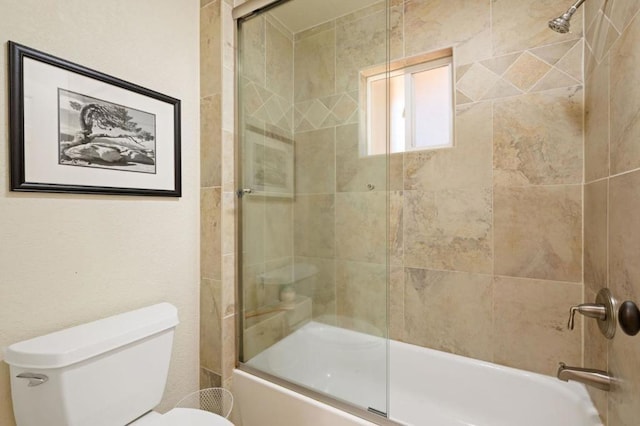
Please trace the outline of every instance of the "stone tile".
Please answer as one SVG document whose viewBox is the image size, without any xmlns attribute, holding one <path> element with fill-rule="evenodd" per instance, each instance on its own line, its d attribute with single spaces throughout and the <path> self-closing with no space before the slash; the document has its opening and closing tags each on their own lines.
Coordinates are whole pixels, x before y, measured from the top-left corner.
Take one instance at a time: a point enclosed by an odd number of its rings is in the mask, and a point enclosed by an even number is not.
<svg viewBox="0 0 640 426">
<path fill-rule="evenodd" d="M 227 0 L 223 0 L 221 7 L 222 35 L 222 61 L 223 69 L 226 68 L 232 70 L 235 68 L 235 61 L 236 43 L 235 39 L 236 21 L 233 19 L 232 14 L 233 4 Z"/>
<path fill-rule="evenodd" d="M 221 373 L 221 359 L 222 335 L 221 324 L 222 318 L 219 303 L 221 295 L 221 282 L 216 280 L 201 279 L 200 300 L 200 366 L 216 373 Z"/>
<path fill-rule="evenodd" d="M 580 82 L 571 77 L 567 74 L 553 67 L 529 92 L 538 92 L 561 88 L 567 88 L 579 86 Z"/>
<path fill-rule="evenodd" d="M 315 128 L 320 128 L 327 117 L 329 116 L 330 112 L 318 99 L 314 100 L 306 114 L 305 117 L 310 124 Z"/>
<path fill-rule="evenodd" d="M 220 188 L 209 188 L 202 189 L 200 194 L 201 216 L 201 276 L 205 278 L 221 280 L 221 193 Z"/>
<path fill-rule="evenodd" d="M 376 263 L 385 263 L 387 251 L 387 193 L 380 191 L 348 193 L 337 193 L 335 197 L 335 208 L 336 258 L 340 260 L 347 260 Z"/>
<path fill-rule="evenodd" d="M 574 40 L 565 41 L 532 49 L 529 52 L 551 65 L 555 65 L 561 59 L 575 46 L 579 43 L 579 40 L 572 39 Z"/>
<path fill-rule="evenodd" d="M 492 21 L 493 47 L 495 56 L 517 51 L 534 48 L 558 42 L 567 41 L 571 39 L 579 39 L 582 34 L 582 9 L 578 9 L 571 22 L 571 32 L 567 34 L 560 34 L 549 30 L 547 23 L 556 14 L 564 13 L 564 5 L 559 8 L 557 0 L 543 0 L 525 3 L 511 0 L 492 0 Z"/>
<path fill-rule="evenodd" d="M 404 196 L 402 191 L 391 191 L 389 194 L 389 201 L 388 224 L 387 224 L 389 235 L 388 247 L 390 264 L 395 265 L 403 265 L 404 261 L 403 220 L 403 210 Z"/>
<path fill-rule="evenodd" d="M 635 0 L 614 0 L 611 9 L 608 15 L 619 32 L 624 31 L 627 27 L 632 19 L 637 16 L 637 14 L 640 10 L 640 3 Z"/>
<path fill-rule="evenodd" d="M 336 260 L 336 269 L 337 312 L 339 321 L 339 326 L 361 332 L 378 336 L 386 336 L 387 322 L 387 269 L 385 264 L 369 263 Z"/>
<path fill-rule="evenodd" d="M 222 303 L 221 308 L 222 316 L 224 317 L 232 315 L 236 312 L 236 271 L 237 267 L 236 262 L 236 254 L 227 254 L 223 256 L 222 284 L 221 287 L 221 297 Z"/>
<path fill-rule="evenodd" d="M 524 52 L 504 74 L 504 78 L 506 79 L 523 91 L 527 91 L 547 73 L 552 67 L 528 52 Z"/>
<path fill-rule="evenodd" d="M 335 130 L 332 128 L 325 129 L 307 132 L 296 133 L 295 138 L 295 185 L 296 193 L 300 194 L 321 193 L 332 193 L 335 189 Z"/>
<path fill-rule="evenodd" d="M 603 8 L 607 3 L 611 3 L 609 0 L 593 0 L 595 1 L 586 2 L 583 6 L 585 17 L 584 19 L 585 27 L 588 28 L 594 20 L 598 14 Z M 606 7 L 609 12 L 611 8 L 611 5 L 609 4 Z"/>
<path fill-rule="evenodd" d="M 306 278 L 296 283 L 295 287 L 297 294 L 308 297 L 312 299 L 312 315 L 314 319 L 330 316 L 333 317 L 336 313 L 336 295 L 335 272 L 335 260 L 333 259 L 302 257 L 295 257 L 295 264 L 303 264 L 310 265 L 317 270 L 317 274 Z"/>
<path fill-rule="evenodd" d="M 242 72 L 242 76 L 262 86 L 265 86 L 266 62 L 265 37 L 265 26 L 266 22 L 264 17 L 258 17 L 254 19 L 244 21 L 239 29 L 242 33 L 240 49 L 243 53 L 242 58 L 243 62 L 241 68 Z"/>
<path fill-rule="evenodd" d="M 402 190 L 404 185 L 404 157 L 403 153 L 393 153 L 389 155 L 388 170 L 389 177 L 387 190 L 394 191 Z"/>
<path fill-rule="evenodd" d="M 640 362 L 640 339 L 620 333 L 609 344 L 609 374 L 618 379 L 614 387 L 609 393 L 608 416 L 609 425 L 614 426 L 632 425 L 636 423 L 640 412 L 640 404 L 637 397 L 640 393 L 640 370 L 637 366 Z"/>
<path fill-rule="evenodd" d="M 605 14 L 599 13 L 598 15 L 586 32 L 585 37 L 588 44 L 591 48 L 595 58 L 599 63 L 606 56 L 615 42 L 619 38 L 620 34 Z"/>
<path fill-rule="evenodd" d="M 488 90 L 482 98 L 482 100 L 488 100 L 497 99 L 520 95 L 523 93 L 522 91 L 506 80 L 501 78 Z"/>
<path fill-rule="evenodd" d="M 566 325 L 569 307 L 582 302 L 582 288 L 581 284 L 503 277 L 494 277 L 494 303 L 493 314 L 495 319 L 493 328 L 494 348 L 494 362 L 547 375 L 555 376 L 560 361 L 564 362 L 568 365 L 580 365 L 582 360 L 581 339 L 581 321 L 577 322 L 574 331 L 568 330 Z"/>
<path fill-rule="evenodd" d="M 631 300 L 640 303 L 640 266 L 637 260 L 640 253 L 640 248 L 638 244 L 640 228 L 640 218 L 636 213 L 640 203 L 640 172 L 634 172 L 611 178 L 609 184 L 609 279 L 611 291 L 619 301 Z M 609 425 L 634 424 L 640 413 L 640 405 L 637 397 L 640 393 L 640 339 L 626 335 L 619 329 L 609 346 L 609 361 L 610 373 L 617 378 L 616 387 L 610 392 L 609 407 Z"/>
<path fill-rule="evenodd" d="M 457 83 L 456 88 L 474 101 L 481 99 L 484 94 L 499 80 L 499 76 L 482 65 L 475 63 L 471 67 Z"/>
<path fill-rule="evenodd" d="M 214 387 L 220 387 L 222 383 L 222 380 L 220 375 L 208 370 L 204 368 L 200 368 L 200 378 L 199 385 L 200 389 L 206 389 Z"/>
<path fill-rule="evenodd" d="M 225 255 L 235 253 L 236 247 L 236 216 L 236 205 L 237 197 L 235 192 L 222 192 L 222 208 L 221 221 L 222 225 L 221 232 L 221 253 Z"/>
<path fill-rule="evenodd" d="M 464 64 L 491 57 L 490 3 L 483 0 L 472 0 L 444 2 L 428 2 L 417 0 L 410 0 L 405 3 L 404 16 L 405 38 L 405 54 L 409 56 L 432 51 L 447 47 L 455 46 L 456 50 L 457 64 Z M 459 24 L 464 21 L 464 25 Z"/>
<path fill-rule="evenodd" d="M 223 319 L 222 324 L 222 340 L 221 344 L 222 352 L 222 377 L 224 381 L 231 377 L 236 366 L 236 335 L 235 331 L 236 323 L 236 319 L 234 314 Z"/>
<path fill-rule="evenodd" d="M 293 201 L 289 199 L 267 198 L 265 202 L 264 232 L 265 244 L 264 259 L 268 261 L 292 256 L 293 251 Z"/>
<path fill-rule="evenodd" d="M 405 277 L 404 268 L 401 266 L 391 266 L 389 276 L 389 289 L 388 293 L 389 301 L 389 338 L 395 340 L 404 341 L 405 320 L 404 315 L 404 287 Z"/>
<path fill-rule="evenodd" d="M 582 83 L 584 81 L 583 70 L 583 42 L 580 41 L 574 45 L 565 56 L 556 63 L 556 67 L 570 76 L 577 81 Z"/>
<path fill-rule="evenodd" d="M 361 147 L 358 124 L 348 124 L 336 127 L 336 157 L 335 161 L 336 169 L 336 190 L 339 192 L 358 192 L 369 191 L 368 185 L 373 185 L 375 191 L 385 191 L 387 187 L 387 161 L 386 156 L 365 156 L 361 155 Z"/>
<path fill-rule="evenodd" d="M 200 96 L 205 97 L 221 93 L 221 57 L 220 30 L 221 29 L 219 0 L 216 0 L 201 9 L 200 14 Z"/>
<path fill-rule="evenodd" d="M 345 94 L 339 100 L 333 108 L 332 113 L 336 116 L 337 120 L 341 123 L 347 120 L 358 108 L 358 104 L 349 96 Z"/>
<path fill-rule="evenodd" d="M 639 235 L 640 229 L 640 216 L 636 214 L 636 207 L 640 206 L 640 172 L 633 172 L 611 178 L 609 184 L 609 277 L 610 288 L 620 290 L 614 294 L 621 300 L 630 299 L 640 303 L 640 264 L 637 260 L 640 255 Z"/>
<path fill-rule="evenodd" d="M 462 105 L 470 103 L 474 102 L 473 101 L 473 100 L 466 96 L 466 95 L 459 91 L 456 91 L 456 105 Z"/>
<path fill-rule="evenodd" d="M 585 181 L 588 182 L 609 176 L 609 74 L 610 70 L 608 56 L 602 63 L 595 68 L 586 85 L 585 96 L 585 141 L 584 146 L 585 154 Z"/>
<path fill-rule="evenodd" d="M 409 343 L 483 360 L 492 361 L 493 357 L 492 340 L 492 279 L 490 275 L 485 275 L 447 271 L 436 271 L 423 269 L 405 268 L 404 300 L 405 320 L 404 339 Z"/>
<path fill-rule="evenodd" d="M 393 60 L 405 57 L 404 44 L 404 8 L 402 4 L 395 7 L 391 7 L 389 10 L 389 24 L 390 28 L 389 43 L 389 51 L 390 59 Z"/>
<path fill-rule="evenodd" d="M 608 349 L 609 341 L 600 331 L 596 321 L 591 319 L 583 318 L 584 334 L 584 366 L 587 368 L 593 368 L 605 371 L 609 371 L 608 360 Z M 587 386 L 587 389 L 595 406 L 600 414 L 604 424 L 607 424 L 606 421 L 608 409 L 608 394 L 610 393 L 595 388 Z M 585 288 L 585 302 L 594 302 L 597 293 Z"/>
<path fill-rule="evenodd" d="M 640 71 L 640 51 L 638 41 L 640 37 L 640 19 L 636 17 L 611 51 L 610 103 L 611 131 L 611 173 L 615 174 L 634 169 L 640 167 L 640 146 L 637 142 L 640 138 Z"/>
<path fill-rule="evenodd" d="M 602 180 L 585 185 L 584 190 L 584 276 L 585 288 L 595 295 L 601 287 L 608 287 L 607 272 L 607 228 L 608 180 Z"/>
<path fill-rule="evenodd" d="M 222 159 L 221 164 L 222 186 L 222 190 L 225 192 L 233 192 L 236 190 L 235 181 L 235 144 L 234 133 L 226 131 L 222 131 Z"/>
<path fill-rule="evenodd" d="M 556 184 L 575 184 L 582 183 L 582 171 L 583 167 L 582 152 L 583 94 L 581 88 L 572 88 L 519 96 L 494 103 L 494 181 L 497 186 Z"/>
<path fill-rule="evenodd" d="M 296 102 L 327 96 L 335 93 L 335 83 L 336 79 L 335 66 L 336 57 L 335 44 L 335 29 L 330 29 L 296 41 L 294 49 L 294 76 L 295 98 Z"/>
<path fill-rule="evenodd" d="M 243 239 L 242 244 L 243 255 L 242 257 L 244 265 L 251 265 L 260 264 L 264 261 L 265 239 L 264 219 L 265 217 L 265 197 L 257 194 L 254 194 L 243 198 L 242 203 L 242 235 Z"/>
<path fill-rule="evenodd" d="M 455 189 L 435 191 L 404 191 L 404 258 L 405 266 L 433 269 L 439 269 L 487 273 L 491 273 L 493 239 L 492 218 L 492 192 L 490 187 L 481 189 Z"/>
<path fill-rule="evenodd" d="M 201 184 L 202 187 L 212 187 L 221 185 L 221 140 L 222 136 L 221 123 L 221 102 L 220 95 L 214 95 L 200 100 L 201 142 L 200 148 Z"/>
<path fill-rule="evenodd" d="M 468 64 L 461 65 L 456 67 L 456 72 L 455 70 L 456 78 L 456 82 L 460 80 L 466 73 L 470 69 L 473 64 L 472 63 L 468 63 Z M 480 63 L 484 65 L 486 61 L 483 61 Z M 491 69 L 491 68 L 485 65 L 487 68 Z"/>
<path fill-rule="evenodd" d="M 582 281 L 582 189 L 579 184 L 569 186 L 549 186 L 510 188 L 496 187 L 494 191 L 494 223 L 495 245 L 494 273 L 500 275 L 577 282 Z"/>
<path fill-rule="evenodd" d="M 260 277 L 265 271 L 264 263 L 249 264 L 245 263 L 242 266 L 242 279 L 243 305 L 240 311 L 245 312 L 252 311 L 267 305 L 265 287 L 262 283 Z"/>
<path fill-rule="evenodd" d="M 490 187 L 492 183 L 492 112 L 492 103 L 485 102 L 457 108 L 455 123 L 455 147 L 446 149 L 428 150 L 404 153 L 404 190 L 418 190 L 465 189 Z"/>
<path fill-rule="evenodd" d="M 307 29 L 301 31 L 294 34 L 294 41 L 297 42 L 316 35 L 323 32 L 330 30 L 334 30 L 336 25 L 336 20 L 331 20 L 326 22 Z"/>
<path fill-rule="evenodd" d="M 502 76 L 509 67 L 520 57 L 521 52 L 500 56 L 495 57 L 479 62 L 484 66 L 498 75 Z"/>
<path fill-rule="evenodd" d="M 382 10 L 353 21 L 336 25 L 336 92 L 359 90 L 359 71 L 364 68 L 383 63 L 387 58 L 387 34 L 386 11 Z"/>
<path fill-rule="evenodd" d="M 332 258 L 335 253 L 335 238 L 334 225 L 335 219 L 334 194 L 325 194 L 323 195 L 297 195 L 294 205 L 294 252 L 296 256 Z"/>
<path fill-rule="evenodd" d="M 243 335 L 243 352 L 240 358 L 241 362 L 246 362 L 269 347 L 281 340 L 285 337 L 284 328 L 284 314 L 281 312 L 273 314 L 268 314 L 252 318 L 253 321 L 246 325 Z"/>
<path fill-rule="evenodd" d="M 292 102 L 293 96 L 293 79 L 291 78 L 293 73 L 293 42 L 275 26 L 271 23 L 267 21 L 266 26 L 266 87 L 281 96 Z"/>
</svg>

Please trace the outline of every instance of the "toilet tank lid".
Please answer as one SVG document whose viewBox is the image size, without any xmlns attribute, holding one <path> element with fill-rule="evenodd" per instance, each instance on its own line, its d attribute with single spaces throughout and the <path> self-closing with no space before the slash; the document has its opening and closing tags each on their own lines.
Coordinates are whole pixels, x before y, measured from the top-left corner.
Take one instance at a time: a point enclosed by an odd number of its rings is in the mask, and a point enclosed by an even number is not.
<svg viewBox="0 0 640 426">
<path fill-rule="evenodd" d="M 179 323 L 176 307 L 169 303 L 162 303 L 120 314 L 45 335 L 10 345 L 5 352 L 5 362 L 15 367 L 44 369 L 59 368 L 74 364 L 174 327 Z"/>
</svg>

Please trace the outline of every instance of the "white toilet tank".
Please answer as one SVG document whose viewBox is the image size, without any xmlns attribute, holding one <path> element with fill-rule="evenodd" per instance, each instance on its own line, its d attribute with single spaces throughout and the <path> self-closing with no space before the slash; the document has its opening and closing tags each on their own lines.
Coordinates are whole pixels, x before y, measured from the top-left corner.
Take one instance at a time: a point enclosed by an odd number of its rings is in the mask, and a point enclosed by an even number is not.
<svg viewBox="0 0 640 426">
<path fill-rule="evenodd" d="M 11 345 L 6 351 L 5 360 L 10 366 L 12 397 L 17 426 L 117 426 L 124 425 L 152 410 L 161 400 L 166 382 L 171 354 L 174 330 L 178 323 L 177 309 L 169 303 L 162 303 L 60 331 Z M 16 377 L 20 375 L 36 376 L 30 379 Z"/>
</svg>

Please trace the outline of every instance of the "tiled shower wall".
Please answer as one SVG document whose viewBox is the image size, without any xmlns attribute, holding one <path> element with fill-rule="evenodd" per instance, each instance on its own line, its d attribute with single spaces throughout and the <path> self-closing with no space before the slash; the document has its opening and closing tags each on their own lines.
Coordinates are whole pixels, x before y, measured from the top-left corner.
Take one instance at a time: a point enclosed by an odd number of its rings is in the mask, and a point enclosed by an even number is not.
<svg viewBox="0 0 640 426">
<path fill-rule="evenodd" d="M 454 148 L 392 155 L 389 164 L 391 262 L 390 337 L 411 343 L 547 374 L 554 374 L 559 361 L 582 365 L 581 330 L 566 330 L 567 308 L 582 301 L 582 253 L 583 111 L 581 11 L 573 18 L 571 34 L 560 35 L 547 29 L 547 20 L 558 12 L 558 1 L 520 2 L 505 0 L 408 1 L 392 1 L 390 52 L 393 61 L 453 46 L 456 69 L 456 140 Z M 313 305 L 316 313 L 336 311 L 339 317 L 356 317 L 378 328 L 386 323 L 385 286 L 385 158 L 363 158 L 359 153 L 358 127 L 359 71 L 384 62 L 385 10 L 381 3 L 295 35 L 295 125 L 297 194 L 294 213 L 294 248 L 296 256 L 327 266 L 321 275 L 325 296 Z"/>
<path fill-rule="evenodd" d="M 200 386 L 204 388 L 218 386 L 230 387 L 231 374 L 236 362 L 235 347 L 235 230 L 234 133 L 234 23 L 231 16 L 232 2 L 225 0 L 201 0 L 200 36 L 201 145 L 201 285 L 200 308 Z"/>
<path fill-rule="evenodd" d="M 586 47 L 584 64 L 586 77 L 585 132 L 584 276 L 586 301 L 593 301 L 598 290 L 607 286 L 619 301 L 630 300 L 640 303 L 640 272 L 638 260 L 640 256 L 640 220 L 637 212 L 640 207 L 640 50 L 640 2 L 633 0 L 598 0 L 585 3 Z M 637 425 L 640 414 L 640 337 L 628 337 L 619 328 L 613 340 L 607 340 L 600 334 L 594 321 L 586 321 L 584 362 L 586 366 L 606 370 L 617 379 L 612 392 L 607 393 L 593 389 L 589 389 L 603 418 L 608 418 L 608 426 Z"/>
</svg>

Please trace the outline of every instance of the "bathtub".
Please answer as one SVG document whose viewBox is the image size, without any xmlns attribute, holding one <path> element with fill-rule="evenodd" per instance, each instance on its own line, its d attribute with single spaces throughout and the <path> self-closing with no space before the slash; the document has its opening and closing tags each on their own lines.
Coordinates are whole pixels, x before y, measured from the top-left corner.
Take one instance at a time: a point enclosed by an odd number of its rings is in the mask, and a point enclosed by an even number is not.
<svg viewBox="0 0 640 426">
<path fill-rule="evenodd" d="M 565 383 L 550 377 L 394 341 L 389 341 L 389 398 L 386 391 L 386 375 L 387 343 L 384 339 L 316 322 L 310 322 L 249 361 L 246 365 L 296 384 L 305 384 L 320 393 L 327 393 L 360 406 L 388 413 L 389 419 L 401 425 L 432 426 L 594 426 L 602 424 L 584 386 L 577 383 Z M 237 423 L 243 426 L 343 426 L 375 424 L 237 369 L 234 373 L 234 390 L 238 411 Z"/>
</svg>

